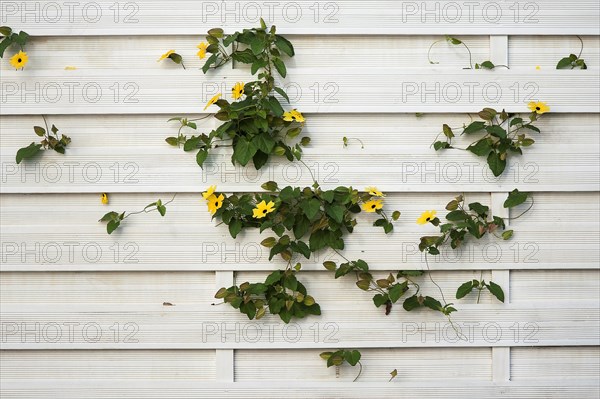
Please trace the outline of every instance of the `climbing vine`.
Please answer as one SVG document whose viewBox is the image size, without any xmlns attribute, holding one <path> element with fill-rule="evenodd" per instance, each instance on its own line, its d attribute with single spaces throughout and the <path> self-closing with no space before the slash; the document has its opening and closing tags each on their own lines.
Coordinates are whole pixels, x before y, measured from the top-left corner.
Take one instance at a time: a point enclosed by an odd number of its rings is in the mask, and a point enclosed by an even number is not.
<svg viewBox="0 0 600 399">
<path fill-rule="evenodd" d="M 468 151 L 478 156 L 485 157 L 488 165 L 494 176 L 498 177 L 505 171 L 507 160 L 511 154 L 523 155 L 523 149 L 534 144 L 536 142 L 524 132 L 529 131 L 540 133 L 540 129 L 535 126 L 534 122 L 538 121 L 541 115 L 551 110 L 544 102 L 532 102 L 527 105 L 531 111 L 526 121 L 518 115 L 508 113 L 503 110 L 499 112 L 492 108 L 485 108 L 477 114 L 482 121 L 471 121 L 468 125 L 464 125 L 460 128 L 453 128 L 446 124 L 442 125 L 442 133 L 446 140 L 436 140 L 432 145 L 436 152 L 447 149 L 458 149 Z M 465 148 L 456 147 L 453 143 L 453 139 L 456 135 L 453 130 L 462 129 L 460 136 L 473 136 L 484 133 Z"/>
<path fill-rule="evenodd" d="M 285 57 L 294 57 L 294 47 L 287 39 L 277 34 L 275 25 L 269 29 L 261 18 L 261 27 L 225 35 L 221 28 L 211 29 L 206 37 L 208 44 L 200 43 L 198 55 L 201 58 L 211 53 L 202 69 L 204 73 L 233 61 L 250 64 L 250 72 L 259 79 L 246 83 L 238 82 L 231 88 L 231 101 L 223 97 L 222 93 L 216 94 L 209 100 L 204 109 L 214 106 L 218 107 L 218 111 L 201 119 L 212 116 L 223 123 L 208 134 L 193 134 L 189 136 L 183 132 L 197 130 L 196 120 L 176 116 L 168 121 L 179 121 L 178 135 L 166 138 L 166 142 L 172 146 L 183 147 L 183 151 L 196 151 L 196 162 L 202 167 L 212 149 L 219 147 L 231 147 L 233 151 L 231 159 L 232 163 L 245 166 L 251 161 L 256 169 L 260 169 L 273 156 L 284 156 L 290 161 L 301 159 L 302 147 L 310 143 L 310 137 L 297 138 L 302 131 L 304 124 L 304 116 L 295 109 L 285 111 L 276 94 L 289 103 L 289 98 L 284 89 L 276 85 L 274 72 L 285 78 L 287 71 L 284 61 Z M 175 53 L 166 53 L 163 57 L 170 57 L 174 62 L 182 64 L 181 56 Z"/>
</svg>

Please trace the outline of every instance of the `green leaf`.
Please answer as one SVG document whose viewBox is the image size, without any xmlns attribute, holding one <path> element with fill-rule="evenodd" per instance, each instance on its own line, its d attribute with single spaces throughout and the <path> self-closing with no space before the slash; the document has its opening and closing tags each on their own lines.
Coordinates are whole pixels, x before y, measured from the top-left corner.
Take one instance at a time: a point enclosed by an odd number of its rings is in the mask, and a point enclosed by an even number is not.
<svg viewBox="0 0 600 399">
<path fill-rule="evenodd" d="M 443 127 L 443 132 L 446 137 L 451 138 L 455 137 L 455 136 L 451 128 L 446 124 L 444 124 Z"/>
<path fill-rule="evenodd" d="M 485 61 L 480 64 L 480 65 L 482 68 L 489 69 L 494 69 L 495 67 L 495 65 L 490 61 Z"/>
<path fill-rule="evenodd" d="M 281 280 L 282 274 L 283 273 L 279 270 L 277 270 L 273 272 L 266 278 L 265 283 L 267 285 L 273 285 Z"/>
<path fill-rule="evenodd" d="M 446 219 L 452 221 L 462 221 L 468 219 L 469 217 L 464 211 L 460 210 L 450 211 L 446 216 Z"/>
<path fill-rule="evenodd" d="M 563 69 L 569 67 L 573 66 L 572 65 L 573 60 L 569 57 L 564 57 L 566 58 L 562 58 L 558 63 L 557 62 L 556 69 Z"/>
<path fill-rule="evenodd" d="M 443 308 L 440 302 L 432 297 L 426 296 L 424 300 L 423 305 L 433 310 L 440 311 L 442 311 Z"/>
<path fill-rule="evenodd" d="M 389 299 L 389 298 L 387 294 L 377 294 L 373 297 L 373 301 L 376 307 L 380 307 L 385 304 L 386 304 Z"/>
<path fill-rule="evenodd" d="M 10 35 L 12 33 L 12 29 L 10 27 L 6 26 L 0 26 L 0 33 L 1 35 L 6 37 Z"/>
<path fill-rule="evenodd" d="M 274 90 L 280 95 L 289 103 L 290 103 L 290 101 L 289 97 L 286 92 L 282 89 L 278 87 L 274 87 Z"/>
<path fill-rule="evenodd" d="M 467 147 L 467 150 L 479 156 L 485 156 L 489 154 L 492 149 L 490 144 L 488 140 L 484 138 L 472 144 Z"/>
<path fill-rule="evenodd" d="M 361 357 L 361 353 L 357 350 L 353 350 L 351 351 L 348 350 L 344 352 L 344 358 L 351 366 L 355 366 L 359 361 Z"/>
<path fill-rule="evenodd" d="M 216 54 L 212 54 L 206 61 L 203 67 L 202 68 L 203 73 L 205 73 L 205 75 L 210 68 L 212 64 L 216 62 L 218 58 L 218 55 Z"/>
<path fill-rule="evenodd" d="M 320 201 L 314 198 L 310 199 L 310 200 L 302 202 L 300 206 L 302 209 L 304 213 L 308 218 L 310 220 L 311 220 L 317 215 L 320 210 L 321 205 Z"/>
<path fill-rule="evenodd" d="M 407 288 L 407 284 L 405 283 L 398 283 L 389 288 L 388 294 L 390 299 L 393 303 L 397 302 L 400 297 L 406 292 Z"/>
<path fill-rule="evenodd" d="M 344 215 L 345 209 L 346 208 L 340 205 L 326 205 L 325 207 L 325 211 L 327 215 L 334 219 L 337 223 L 342 223 Z"/>
<path fill-rule="evenodd" d="M 295 53 L 293 46 L 287 39 L 279 35 L 275 35 L 275 44 L 277 48 L 290 57 L 294 57 Z"/>
<path fill-rule="evenodd" d="M 504 139 L 508 136 L 506 130 L 501 127 L 496 125 L 491 125 L 493 126 L 488 126 L 486 127 L 486 131 L 491 135 L 499 138 Z"/>
<path fill-rule="evenodd" d="M 208 151 L 205 149 L 200 149 L 196 155 L 196 161 L 198 165 L 202 168 L 203 166 L 203 164 L 206 160 L 208 156 Z"/>
<path fill-rule="evenodd" d="M 523 203 L 527 200 L 528 196 L 528 193 L 521 192 L 517 189 L 516 189 L 509 193 L 509 194 L 503 205 L 504 208 L 511 208 L 519 205 Z"/>
<path fill-rule="evenodd" d="M 208 31 L 208 35 L 218 38 L 222 38 L 224 34 L 224 33 L 223 29 L 219 28 L 213 28 Z"/>
<path fill-rule="evenodd" d="M 485 122 L 480 121 L 476 121 L 471 123 L 463 130 L 463 134 L 470 134 L 475 133 L 484 129 L 486 125 Z"/>
<path fill-rule="evenodd" d="M 513 230 L 507 230 L 502 233 L 502 238 L 505 240 L 509 240 L 513 235 Z"/>
<path fill-rule="evenodd" d="M 284 62 L 277 58 L 273 58 L 273 63 L 276 69 L 280 75 L 284 78 L 286 77 L 287 72 Z"/>
<path fill-rule="evenodd" d="M 435 151 L 439 151 L 438 150 L 451 148 L 450 144 L 448 142 L 442 141 L 436 141 L 433 146 Z"/>
<path fill-rule="evenodd" d="M 261 151 L 267 154 L 271 153 L 276 144 L 275 140 L 266 132 L 264 132 L 254 137 L 252 143 Z"/>
<path fill-rule="evenodd" d="M 108 222 L 107 227 L 107 233 L 110 234 L 118 228 L 120 224 L 120 220 L 112 220 Z"/>
<path fill-rule="evenodd" d="M 22 160 L 31 158 L 38 154 L 42 147 L 42 146 L 43 145 L 32 142 L 29 146 L 22 148 L 17 151 L 16 158 L 16 164 L 20 164 Z"/>
<path fill-rule="evenodd" d="M 250 47 L 254 55 L 258 55 L 264 50 L 265 46 L 265 41 L 259 37 L 255 36 L 252 40 L 250 44 Z"/>
<path fill-rule="evenodd" d="M 505 169 L 506 165 L 506 160 L 501 159 L 499 154 L 495 152 L 491 152 L 488 156 L 487 161 L 489 167 L 493 174 L 497 177 L 501 175 Z"/>
<path fill-rule="evenodd" d="M 276 182 L 272 181 L 270 181 L 263 183 L 261 186 L 261 188 L 267 191 L 273 192 L 277 191 L 278 187 L 278 185 Z"/>
<path fill-rule="evenodd" d="M 472 292 L 473 288 L 474 288 L 472 279 L 462 284 L 457 290 L 456 295 L 456 299 L 460 299 L 464 297 L 468 294 Z"/>
<path fill-rule="evenodd" d="M 323 265 L 327 270 L 331 271 L 335 271 L 337 267 L 336 263 L 331 261 L 325 261 L 324 263 L 323 261 Z"/>
<path fill-rule="evenodd" d="M 489 207 L 485 206 L 478 202 L 474 202 L 469 204 L 469 209 L 475 211 L 478 215 L 482 216 L 488 213 L 489 209 Z"/>
<path fill-rule="evenodd" d="M 229 230 L 230 234 L 234 239 L 239 234 L 242 229 L 242 221 L 238 219 L 232 219 L 232 220 L 229 225 Z"/>
<path fill-rule="evenodd" d="M 42 127 L 38 126 L 34 126 L 34 132 L 35 132 L 37 136 L 42 137 L 46 134 L 46 130 Z"/>
<path fill-rule="evenodd" d="M 0 58 L 2 58 L 3 57 L 6 50 L 12 43 L 12 41 L 10 37 L 5 37 L 0 43 Z"/>
<path fill-rule="evenodd" d="M 245 137 L 238 138 L 238 140 L 234 150 L 234 157 L 242 166 L 246 166 L 255 154 L 257 149 L 253 142 L 249 142 Z"/>
<path fill-rule="evenodd" d="M 484 120 L 488 121 L 492 121 L 496 115 L 497 113 L 497 111 L 491 108 L 484 108 L 483 110 L 478 113 L 479 117 Z"/>
<path fill-rule="evenodd" d="M 454 45 L 459 45 L 463 43 L 463 42 L 456 38 L 450 36 L 446 36 L 446 41 Z"/>
<path fill-rule="evenodd" d="M 417 308 L 421 306 L 417 296 L 413 295 L 405 300 L 403 303 L 403 307 L 406 311 L 410 311 Z"/>
<path fill-rule="evenodd" d="M 499 301 L 504 302 L 505 298 L 504 292 L 503 291 L 501 287 L 497 284 L 491 281 L 490 280 L 489 284 L 486 284 L 486 286 L 492 295 L 494 295 Z"/>
</svg>

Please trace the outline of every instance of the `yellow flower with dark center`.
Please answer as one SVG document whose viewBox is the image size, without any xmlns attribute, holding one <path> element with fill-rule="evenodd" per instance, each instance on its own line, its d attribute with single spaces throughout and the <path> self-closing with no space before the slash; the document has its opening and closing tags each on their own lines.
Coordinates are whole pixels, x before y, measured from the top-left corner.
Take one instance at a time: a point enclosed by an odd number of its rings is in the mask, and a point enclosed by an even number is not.
<svg viewBox="0 0 600 399">
<path fill-rule="evenodd" d="M 417 219 L 417 224 L 422 225 L 426 224 L 434 219 L 437 212 L 434 210 L 430 211 L 427 211 L 423 212 L 421 216 Z"/>
<path fill-rule="evenodd" d="M 542 114 L 550 111 L 550 107 L 544 102 L 537 102 L 531 101 L 533 102 L 529 102 L 528 107 L 531 111 L 536 113 L 538 114 Z"/>
<path fill-rule="evenodd" d="M 221 93 L 218 93 L 209 100 L 204 108 L 205 111 L 209 106 L 210 106 L 214 104 L 220 99 L 221 95 Z"/>
<path fill-rule="evenodd" d="M 301 113 L 295 109 L 291 111 L 285 112 L 283 115 L 283 120 L 286 121 L 291 122 L 293 121 L 301 123 L 305 121 L 305 119 Z"/>
<path fill-rule="evenodd" d="M 27 53 L 23 52 L 24 51 L 19 51 L 19 52 L 11 57 L 9 61 L 12 66 L 16 69 L 20 69 L 24 67 L 27 63 L 28 62 L 28 58 Z"/>
<path fill-rule="evenodd" d="M 385 197 L 385 195 L 375 187 L 372 186 L 364 188 L 366 189 L 364 190 L 369 193 L 369 195 L 377 197 Z"/>
<path fill-rule="evenodd" d="M 274 204 L 275 206 L 274 202 L 270 201 L 271 202 L 267 203 L 263 199 L 263 201 L 257 204 L 255 209 L 253 211 L 253 217 L 259 219 L 264 217 L 269 213 L 273 212 L 275 209 Z"/>
<path fill-rule="evenodd" d="M 101 203 L 105 205 L 107 205 L 109 203 L 109 199 L 107 193 L 102 193 L 101 196 Z"/>
<path fill-rule="evenodd" d="M 202 193 L 203 198 L 206 200 L 208 200 L 209 197 L 213 195 L 216 189 L 216 185 L 211 185 L 207 190 L 206 192 Z"/>
<path fill-rule="evenodd" d="M 214 214 L 217 210 L 221 208 L 223 204 L 224 196 L 225 195 L 221 194 L 217 197 L 217 196 L 213 194 L 207 198 L 208 204 L 208 209 L 211 214 Z"/>
<path fill-rule="evenodd" d="M 240 82 L 237 82 L 232 89 L 232 95 L 233 99 L 237 100 L 242 97 L 242 96 L 244 93 L 244 83 Z"/>
<path fill-rule="evenodd" d="M 175 54 L 175 51 L 173 50 L 169 50 L 160 57 L 157 61 L 158 62 L 159 62 L 165 59 L 170 57 L 173 54 Z"/>
<path fill-rule="evenodd" d="M 368 213 L 372 213 L 383 208 L 383 204 L 382 200 L 372 200 L 365 202 L 362 206 L 363 210 Z"/>
<path fill-rule="evenodd" d="M 208 44 L 204 42 L 202 42 L 196 47 L 200 50 L 197 52 L 197 56 L 201 59 L 205 58 L 206 54 L 206 51 L 208 47 Z"/>
</svg>

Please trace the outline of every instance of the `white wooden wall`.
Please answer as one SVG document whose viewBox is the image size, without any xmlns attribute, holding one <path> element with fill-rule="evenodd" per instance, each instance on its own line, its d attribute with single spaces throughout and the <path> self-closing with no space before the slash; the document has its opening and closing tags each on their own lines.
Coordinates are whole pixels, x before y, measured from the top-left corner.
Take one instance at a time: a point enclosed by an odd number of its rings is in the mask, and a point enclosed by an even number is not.
<svg viewBox="0 0 600 399">
<path fill-rule="evenodd" d="M 598 0 L 484 1 L 297 1 L 290 2 L 158 0 L 70 2 L 44 1 L 3 1 L 0 6 L 0 24 L 24 30 L 35 36 L 27 48 L 31 60 L 24 71 L 15 71 L 2 59 L 0 138 L 1 174 L 1 398 L 242 397 L 510 397 L 598 398 L 599 392 L 600 209 L 599 8 Z M 234 242 L 224 227 L 215 227 L 198 194 L 211 183 L 223 191 L 255 190 L 267 179 L 297 185 L 309 183 L 311 177 L 299 166 L 276 160 L 260 171 L 232 167 L 226 150 L 211 156 L 203 173 L 192 156 L 163 143 L 176 130 L 165 121 L 175 115 L 202 113 L 203 103 L 217 91 L 227 92 L 233 81 L 249 79 L 244 65 L 203 76 L 194 49 L 207 29 L 221 25 L 228 31 L 257 25 L 257 10 L 295 44 L 297 55 L 289 64 L 288 84 L 294 105 L 306 113 L 311 144 L 304 158 L 325 185 L 376 185 L 388 193 L 388 207 L 403 211 L 394 233 L 385 237 L 362 216 L 356 233 L 347 239 L 347 258 L 365 258 L 375 270 L 423 269 L 423 258 L 415 245 L 428 230 L 413 223 L 423 209 L 442 210 L 448 199 L 462 192 L 502 213 L 501 202 L 512 188 L 533 192 L 536 206 L 524 216 L 510 223 L 516 234 L 510 242 L 470 241 L 461 252 L 446 251 L 431 263 L 434 276 L 451 299 L 459 284 L 480 274 L 501 284 L 508 296 L 504 305 L 484 295 L 480 305 L 471 297 L 457 301 L 455 320 L 470 336 L 469 342 L 457 341 L 442 316 L 425 311 L 405 312 L 398 305 L 387 318 L 348 280 L 334 280 L 320 264 L 336 255 L 327 252 L 304 264 L 303 280 L 322 306 L 323 314 L 286 325 L 272 316 L 252 322 L 230 307 L 211 305 L 217 287 L 259 279 L 282 264 L 268 261 L 257 234 L 249 233 Z M 435 153 L 429 146 L 444 123 L 460 124 L 485 105 L 522 112 L 530 98 L 549 102 L 552 112 L 539 123 L 542 132 L 523 158 L 513 158 L 503 177 L 494 178 L 479 158 L 458 152 Z M 14 164 L 15 151 L 35 139 L 31 126 L 41 123 L 41 113 L 73 139 L 65 155 L 46 153 L 32 162 Z M 109 209 L 135 210 L 159 197 L 165 200 L 178 193 L 164 220 L 155 214 L 129 218 L 121 231 L 108 235 L 97 219 Z M 435 68 L 427 63 L 427 47 L 445 34 L 457 35 L 470 45 L 475 63 L 488 59 L 511 69 L 463 71 L 468 62 L 463 48 L 440 44 L 434 48 Z M 362 349 L 364 370 L 359 382 L 351 382 L 358 370 L 347 367 L 326 369 L 319 352 L 339 348 Z M 588 71 L 556 71 L 555 62 L 580 48 L 575 35 L 583 36 Z M 155 59 L 170 48 L 183 54 L 188 70 Z M 366 146 L 341 147 L 343 136 L 361 138 Z M 110 192 L 110 207 L 99 204 L 100 192 Z M 389 371 L 398 369 L 398 378 L 388 383 Z M 209 131 L 215 124 L 210 118 L 200 128 Z M 434 289 L 424 280 L 424 291 Z"/>
</svg>

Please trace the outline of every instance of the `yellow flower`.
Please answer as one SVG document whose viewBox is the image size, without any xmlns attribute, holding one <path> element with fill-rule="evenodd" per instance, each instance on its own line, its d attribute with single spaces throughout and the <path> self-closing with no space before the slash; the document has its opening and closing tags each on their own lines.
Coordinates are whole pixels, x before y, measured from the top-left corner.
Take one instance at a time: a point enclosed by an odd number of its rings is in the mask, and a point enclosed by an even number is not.
<svg viewBox="0 0 600 399">
<path fill-rule="evenodd" d="M 375 212 L 383 207 L 383 203 L 382 200 L 372 200 L 365 202 L 362 206 L 363 210 L 368 213 L 371 213 Z"/>
<path fill-rule="evenodd" d="M 375 187 L 371 186 L 370 187 L 366 187 L 365 190 L 367 192 L 372 196 L 379 197 L 385 197 L 385 195 Z"/>
<path fill-rule="evenodd" d="M 221 208 L 223 204 L 224 196 L 225 195 L 221 194 L 217 197 L 217 196 L 213 194 L 207 198 L 208 204 L 208 209 L 211 214 L 214 214 L 217 210 Z"/>
<path fill-rule="evenodd" d="M 216 185 L 211 185 L 207 190 L 206 192 L 202 193 L 203 198 L 206 200 L 213 195 L 216 189 Z"/>
<path fill-rule="evenodd" d="M 295 109 L 291 111 L 285 112 L 283 116 L 283 120 L 286 121 L 290 122 L 294 121 L 299 122 L 301 123 L 305 121 L 305 119 L 301 113 Z"/>
<path fill-rule="evenodd" d="M 541 70 L 541 68 L 539 65 L 534 68 L 537 70 Z"/>
<path fill-rule="evenodd" d="M 165 59 L 170 57 L 173 54 L 175 54 L 175 52 L 174 50 L 170 50 L 163 55 L 156 61 L 159 62 Z"/>
<path fill-rule="evenodd" d="M 101 196 L 101 203 L 105 205 L 107 205 L 109 203 L 109 199 L 107 193 L 102 193 Z"/>
<path fill-rule="evenodd" d="M 233 99 L 237 100 L 242 97 L 242 96 L 244 93 L 244 83 L 240 82 L 237 82 L 232 89 L 232 95 Z"/>
<path fill-rule="evenodd" d="M 259 219 L 264 217 L 269 213 L 273 212 L 275 210 L 274 206 L 274 202 L 270 201 L 268 204 L 263 199 L 263 201 L 257 204 L 255 209 L 253 211 L 253 217 Z"/>
<path fill-rule="evenodd" d="M 423 225 L 429 222 L 434 219 L 437 212 L 434 210 L 430 211 L 427 211 L 423 212 L 421 216 L 417 219 L 417 224 L 422 225 Z"/>
<path fill-rule="evenodd" d="M 207 43 L 203 42 L 196 47 L 200 50 L 197 52 L 197 56 L 201 59 L 205 58 L 206 54 L 206 51 L 208 47 Z"/>
<path fill-rule="evenodd" d="M 209 100 L 204 108 L 205 111 L 209 106 L 210 106 L 214 104 L 220 99 L 221 95 L 221 93 L 218 93 Z"/>
<path fill-rule="evenodd" d="M 19 69 L 24 67 L 27 63 L 28 62 L 28 58 L 27 53 L 23 52 L 24 51 L 19 51 L 19 52 L 9 59 L 10 63 L 15 69 Z"/>
<path fill-rule="evenodd" d="M 547 103 L 543 102 L 537 102 L 531 101 L 533 102 L 529 102 L 528 107 L 531 111 L 536 113 L 538 114 L 542 114 L 550 111 L 550 107 L 545 104 Z"/>
</svg>

